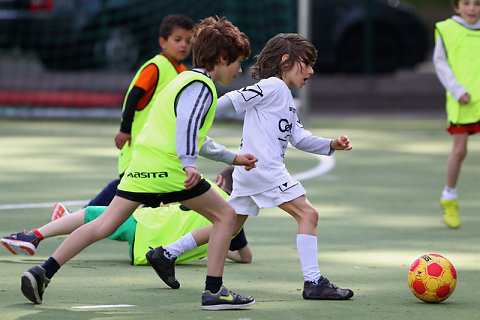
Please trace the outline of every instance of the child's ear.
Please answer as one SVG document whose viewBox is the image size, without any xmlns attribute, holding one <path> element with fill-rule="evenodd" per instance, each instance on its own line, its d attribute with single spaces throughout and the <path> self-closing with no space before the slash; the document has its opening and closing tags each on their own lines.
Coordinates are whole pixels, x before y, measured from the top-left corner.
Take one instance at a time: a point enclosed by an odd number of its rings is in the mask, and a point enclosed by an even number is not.
<svg viewBox="0 0 480 320">
<path fill-rule="evenodd" d="M 223 57 L 220 56 L 218 60 L 220 65 L 224 65 L 224 66 L 228 64 L 227 60 Z"/>
<path fill-rule="evenodd" d="M 220 188 L 222 188 L 223 184 L 223 180 L 224 180 L 222 175 L 218 175 L 217 178 L 216 185 Z"/>
<path fill-rule="evenodd" d="M 289 59 L 289 55 L 288 54 L 284 54 L 281 59 L 281 61 L 282 63 L 288 60 Z"/>
<path fill-rule="evenodd" d="M 167 42 L 167 39 L 163 38 L 164 37 L 159 37 L 159 41 L 158 39 L 160 47 L 164 50 L 165 43 Z"/>
</svg>

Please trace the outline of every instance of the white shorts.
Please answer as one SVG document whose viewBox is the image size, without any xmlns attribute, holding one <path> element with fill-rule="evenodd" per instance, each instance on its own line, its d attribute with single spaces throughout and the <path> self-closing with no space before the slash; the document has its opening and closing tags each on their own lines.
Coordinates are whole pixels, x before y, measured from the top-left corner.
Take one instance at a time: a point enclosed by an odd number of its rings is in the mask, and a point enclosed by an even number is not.
<svg viewBox="0 0 480 320">
<path fill-rule="evenodd" d="M 236 213 L 240 215 L 257 216 L 261 208 L 275 207 L 306 194 L 306 191 L 300 182 L 292 180 L 287 183 L 261 193 L 248 196 L 230 196 L 227 200 L 231 206 L 235 209 Z"/>
</svg>

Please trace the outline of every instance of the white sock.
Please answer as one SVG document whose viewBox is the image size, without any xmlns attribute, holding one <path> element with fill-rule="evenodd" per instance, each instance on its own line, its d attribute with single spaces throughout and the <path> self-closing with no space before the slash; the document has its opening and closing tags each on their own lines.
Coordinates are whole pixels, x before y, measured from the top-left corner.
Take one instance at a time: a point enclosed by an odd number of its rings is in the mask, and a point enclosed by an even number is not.
<svg viewBox="0 0 480 320">
<path fill-rule="evenodd" d="M 458 189 L 454 188 L 452 189 L 446 186 L 442 192 L 442 198 L 445 200 L 451 201 L 452 200 L 456 200 L 458 197 L 457 192 L 456 190 Z"/>
<path fill-rule="evenodd" d="M 297 234 L 297 250 L 299 254 L 300 261 L 305 282 L 306 281 L 317 281 L 321 276 L 318 265 L 317 248 L 317 237 L 315 236 L 304 234 Z"/>
<path fill-rule="evenodd" d="M 184 253 L 188 251 L 190 251 L 198 247 L 193 236 L 191 232 L 186 234 L 176 241 L 168 245 L 163 247 L 172 257 L 173 258 L 175 258 Z"/>
</svg>

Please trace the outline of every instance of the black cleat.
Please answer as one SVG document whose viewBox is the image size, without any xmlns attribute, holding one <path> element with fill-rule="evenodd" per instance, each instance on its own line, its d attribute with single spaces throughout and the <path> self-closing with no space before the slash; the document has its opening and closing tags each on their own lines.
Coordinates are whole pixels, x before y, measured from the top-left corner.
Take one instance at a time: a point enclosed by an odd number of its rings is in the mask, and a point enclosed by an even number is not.
<svg viewBox="0 0 480 320">
<path fill-rule="evenodd" d="M 27 270 L 22 276 L 21 281 L 21 290 L 24 296 L 31 301 L 36 304 L 41 304 L 44 291 L 50 282 L 50 280 L 46 278 L 45 273 L 45 269 L 38 265 L 37 265 Z"/>
<path fill-rule="evenodd" d="M 330 282 L 327 278 L 321 276 L 318 282 L 304 281 L 304 289 L 302 294 L 304 299 L 321 300 L 343 300 L 350 299 L 354 294 L 352 290 L 348 289 L 343 289 Z"/>
<path fill-rule="evenodd" d="M 149 263 L 154 269 L 159 277 L 170 287 L 174 289 L 178 289 L 180 287 L 180 283 L 176 280 L 175 275 L 175 264 L 176 258 L 166 258 L 164 252 L 165 252 L 169 255 L 168 251 L 166 252 L 162 246 L 152 249 L 146 253 L 146 258 Z"/>
</svg>

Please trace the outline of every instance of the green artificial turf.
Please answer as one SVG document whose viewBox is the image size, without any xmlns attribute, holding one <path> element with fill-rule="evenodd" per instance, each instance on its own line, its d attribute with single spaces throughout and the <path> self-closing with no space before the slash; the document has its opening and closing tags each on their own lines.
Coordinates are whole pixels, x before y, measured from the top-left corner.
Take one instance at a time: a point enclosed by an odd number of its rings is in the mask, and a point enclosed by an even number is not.
<svg viewBox="0 0 480 320">
<path fill-rule="evenodd" d="M 227 263 L 224 276 L 225 286 L 239 293 L 253 295 L 258 302 L 248 310 L 209 312 L 200 310 L 200 296 L 204 285 L 206 265 L 205 259 L 177 267 L 177 277 L 182 284 L 179 290 L 168 289 L 150 267 L 134 267 L 129 265 L 127 243 L 104 240 L 91 246 L 61 268 L 46 291 L 43 305 L 34 305 L 24 298 L 20 291 L 20 277 L 26 269 L 47 259 L 65 237 L 43 240 L 34 256 L 15 256 L 0 247 L 0 308 L 3 319 L 343 319 L 474 319 L 479 316 L 478 297 L 480 262 L 479 248 L 480 210 L 478 191 L 480 142 L 477 136 L 471 137 L 458 188 L 462 227 L 453 231 L 443 224 L 439 201 L 444 182 L 446 160 L 451 147 L 451 139 L 444 129 L 444 120 L 360 118 L 342 118 L 310 119 L 309 128 L 316 135 L 332 138 L 345 133 L 351 140 L 354 150 L 334 153 L 335 167 L 324 175 L 302 181 L 309 199 L 319 212 L 318 237 L 318 256 L 321 272 L 334 283 L 355 290 L 355 297 L 349 301 L 305 301 L 301 296 L 303 281 L 295 243 L 296 227 L 295 220 L 277 208 L 265 209 L 247 221 L 246 231 L 254 256 L 252 264 Z M 118 129 L 118 122 L 72 121 L 37 121 L 0 120 L 0 208 L 7 205 L 40 204 L 47 206 L 24 209 L 0 209 L 0 236 L 40 226 L 50 221 L 49 202 L 90 199 L 116 176 L 116 151 L 112 140 Z M 408 269 L 414 260 L 425 253 L 440 253 L 454 264 L 458 274 L 457 288 L 451 297 L 440 304 L 425 304 L 412 295 L 407 284 Z M 235 151 L 240 140 L 241 127 L 238 123 L 217 122 L 210 133 L 211 137 Z M 312 155 L 289 148 L 286 155 L 286 164 L 292 174 L 301 173 L 318 165 L 318 160 Z M 211 179 L 223 168 L 222 164 L 199 158 L 198 169 Z M 135 306 L 97 309 L 79 309 L 74 307 L 101 305 L 126 305 Z"/>
</svg>

